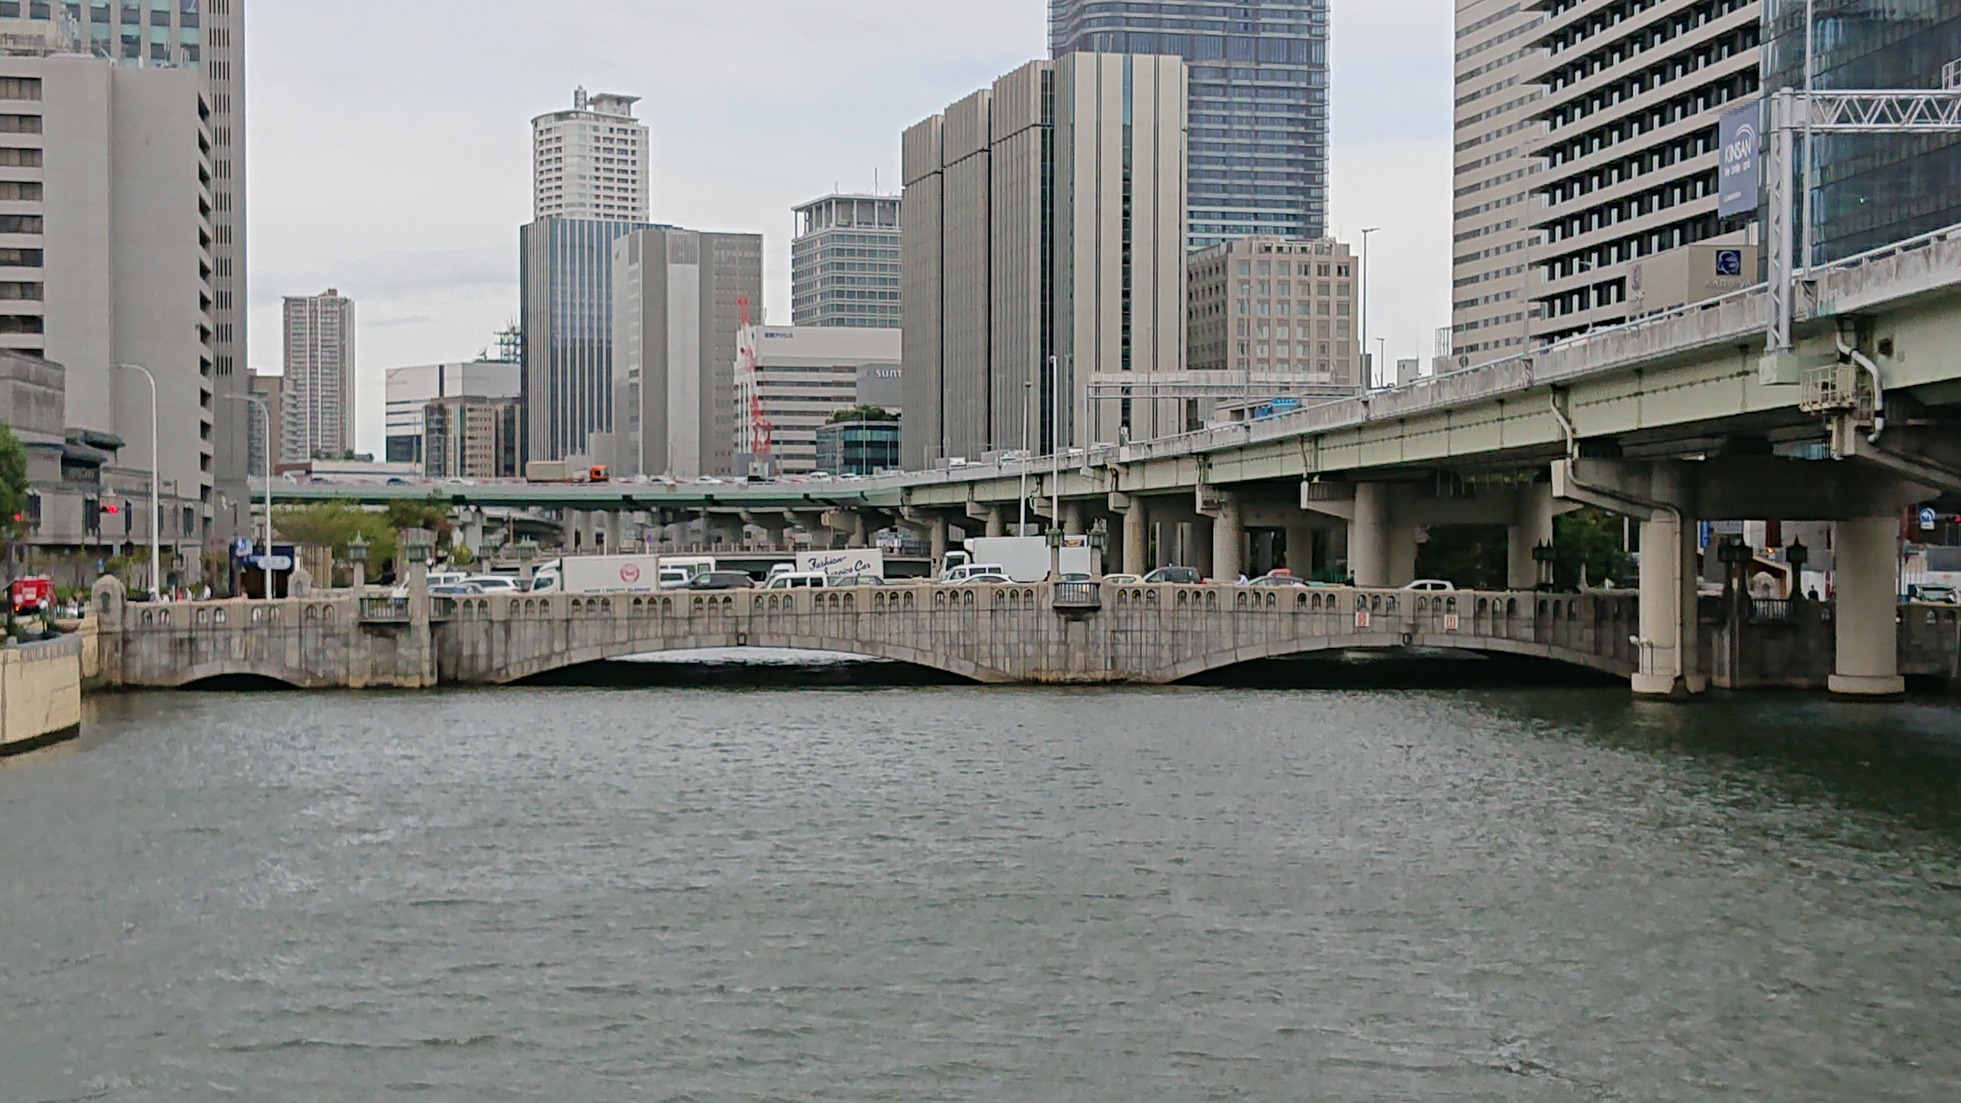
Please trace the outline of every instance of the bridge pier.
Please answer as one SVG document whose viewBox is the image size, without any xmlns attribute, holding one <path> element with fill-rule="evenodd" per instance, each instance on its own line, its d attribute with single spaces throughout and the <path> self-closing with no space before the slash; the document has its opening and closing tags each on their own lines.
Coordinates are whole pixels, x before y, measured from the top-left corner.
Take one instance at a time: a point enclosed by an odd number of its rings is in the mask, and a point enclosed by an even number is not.
<svg viewBox="0 0 1961 1103">
<path fill-rule="evenodd" d="M 1109 497 L 1109 509 L 1122 517 L 1121 535 L 1118 542 L 1122 572 L 1140 576 L 1148 572 L 1150 528 L 1149 509 L 1143 497 L 1113 492 Z"/>
<path fill-rule="evenodd" d="M 1553 543 L 1555 508 L 1551 483 L 1533 483 L 1518 491 L 1516 515 L 1508 530 L 1508 586 L 1515 591 L 1533 590 L 1541 584 L 1540 565 L 1532 554 L 1541 545 Z"/>
<path fill-rule="evenodd" d="M 1834 672 L 1827 683 L 1831 693 L 1855 697 L 1894 697 L 1905 693 L 1905 683 L 1899 669 L 1897 520 L 1894 516 L 1838 521 L 1834 526 L 1836 608 L 1834 618 L 1836 650 Z"/>
<path fill-rule="evenodd" d="M 1206 576 L 1222 582 L 1234 582 L 1244 573 L 1245 530 L 1241 499 L 1237 493 L 1201 485 L 1198 489 L 1199 515 L 1211 523 L 1210 562 L 1203 569 Z"/>
</svg>

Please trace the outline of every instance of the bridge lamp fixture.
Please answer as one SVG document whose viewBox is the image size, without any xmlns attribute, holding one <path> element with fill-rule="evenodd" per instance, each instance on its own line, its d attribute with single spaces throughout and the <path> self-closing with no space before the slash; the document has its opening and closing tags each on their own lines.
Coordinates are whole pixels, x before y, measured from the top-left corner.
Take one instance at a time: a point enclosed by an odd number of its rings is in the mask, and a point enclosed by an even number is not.
<svg viewBox="0 0 1961 1103">
<path fill-rule="evenodd" d="M 364 565 L 368 562 L 370 543 L 359 533 L 349 542 L 347 549 L 347 557 L 350 563 Z"/>
</svg>

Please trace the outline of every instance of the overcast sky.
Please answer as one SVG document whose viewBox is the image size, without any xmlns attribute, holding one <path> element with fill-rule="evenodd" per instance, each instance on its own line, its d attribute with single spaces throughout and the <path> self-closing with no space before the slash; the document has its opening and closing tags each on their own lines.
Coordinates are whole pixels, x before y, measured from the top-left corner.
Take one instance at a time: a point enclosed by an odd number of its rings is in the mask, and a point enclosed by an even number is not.
<svg viewBox="0 0 1961 1103">
<path fill-rule="evenodd" d="M 639 114 L 652 130 L 652 220 L 702 229 L 765 233 L 768 320 L 787 324 L 790 206 L 836 188 L 895 190 L 901 129 L 1045 51 L 1045 0 L 332 0 L 257 0 L 247 31 L 251 365 L 280 370 L 279 297 L 336 288 L 357 300 L 361 448 L 382 450 L 381 380 L 388 367 L 473 357 L 517 313 L 517 228 L 530 218 L 529 119 L 570 105 L 573 87 L 641 95 Z M 1389 356 L 1428 356 L 1434 328 L 1448 323 L 1451 16 L 1447 0 L 1333 0 L 1332 233 L 1353 242 L 1361 226 L 1374 225 L 1371 330 L 1389 338 Z"/>
</svg>

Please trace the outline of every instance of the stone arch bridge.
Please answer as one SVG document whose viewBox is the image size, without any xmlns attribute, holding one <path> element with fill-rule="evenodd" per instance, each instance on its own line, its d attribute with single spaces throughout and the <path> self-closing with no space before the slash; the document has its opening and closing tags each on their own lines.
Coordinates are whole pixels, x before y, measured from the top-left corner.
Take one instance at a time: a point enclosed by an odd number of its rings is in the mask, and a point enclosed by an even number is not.
<svg viewBox="0 0 1961 1103">
<path fill-rule="evenodd" d="M 983 683 L 1166 684 L 1235 664 L 1318 651 L 1430 647 L 1540 658 L 1622 677 L 1638 668 L 1636 596 L 1147 585 L 1104 587 L 1039 585 L 966 587 L 902 586 L 851 589 L 593 596 L 554 594 L 405 599 L 341 596 L 263 603 L 236 602 L 150 606 L 99 600 L 110 681 L 127 686 L 177 687 L 221 677 L 255 676 L 307 688 L 507 684 L 579 665 L 640 654 L 707 648 L 776 648 L 846 652 L 916 664 Z"/>
</svg>

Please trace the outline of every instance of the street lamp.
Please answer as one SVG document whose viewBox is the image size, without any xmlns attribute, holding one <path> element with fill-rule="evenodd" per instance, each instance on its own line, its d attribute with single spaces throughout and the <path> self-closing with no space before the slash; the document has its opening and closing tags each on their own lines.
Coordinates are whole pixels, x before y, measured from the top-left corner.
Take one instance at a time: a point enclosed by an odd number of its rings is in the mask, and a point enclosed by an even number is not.
<svg viewBox="0 0 1961 1103">
<path fill-rule="evenodd" d="M 1360 283 L 1360 345 L 1363 361 L 1369 362 L 1367 344 L 1369 339 L 1368 320 L 1368 289 L 1371 272 L 1369 262 L 1369 236 L 1379 231 L 1381 227 L 1367 227 L 1362 230 L 1362 263 Z M 1375 385 L 1375 365 L 1371 364 L 1368 376 L 1364 381 L 1365 390 Z"/>
<path fill-rule="evenodd" d="M 1022 453 L 1019 459 L 1021 465 L 1019 514 L 1016 533 L 1017 537 L 1026 535 L 1028 497 L 1029 497 L 1028 481 L 1031 456 L 1030 432 L 1034 419 L 1032 400 L 1034 382 L 1032 378 L 1024 381 L 1024 425 Z"/>
<path fill-rule="evenodd" d="M 262 398 L 252 395 L 225 395 L 228 400 L 245 402 L 257 408 L 263 416 L 265 424 L 264 441 L 264 475 L 265 541 L 262 551 L 262 563 L 264 570 L 264 598 L 270 602 L 274 596 L 272 557 L 273 553 L 273 503 L 272 460 L 273 438 L 269 407 Z"/>
<path fill-rule="evenodd" d="M 151 451 L 150 464 L 152 469 L 150 538 L 151 549 L 150 564 L 150 586 L 153 600 L 161 600 L 163 583 L 161 572 L 160 537 L 161 518 L 160 501 L 160 466 L 158 420 L 158 400 L 156 379 L 149 369 L 137 364 L 118 364 L 116 368 L 139 372 L 148 383 L 151 419 Z"/>
</svg>

